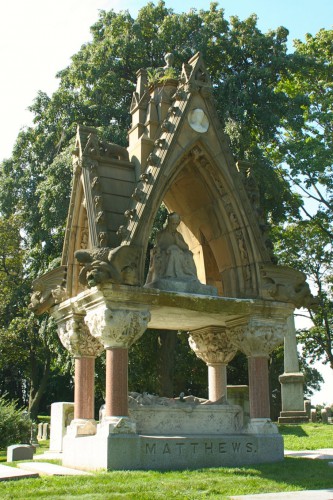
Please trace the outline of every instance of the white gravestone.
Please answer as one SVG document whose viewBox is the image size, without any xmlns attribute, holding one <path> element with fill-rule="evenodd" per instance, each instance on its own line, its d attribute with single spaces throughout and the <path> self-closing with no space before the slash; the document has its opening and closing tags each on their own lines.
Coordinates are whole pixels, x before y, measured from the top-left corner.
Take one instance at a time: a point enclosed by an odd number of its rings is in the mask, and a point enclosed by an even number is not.
<svg viewBox="0 0 333 500">
<path fill-rule="evenodd" d="M 51 404 L 51 418 L 50 441 L 50 452 L 63 452 L 63 438 L 66 432 L 66 427 L 70 424 L 74 417 L 74 403 L 66 402 L 59 402 Z"/>
</svg>

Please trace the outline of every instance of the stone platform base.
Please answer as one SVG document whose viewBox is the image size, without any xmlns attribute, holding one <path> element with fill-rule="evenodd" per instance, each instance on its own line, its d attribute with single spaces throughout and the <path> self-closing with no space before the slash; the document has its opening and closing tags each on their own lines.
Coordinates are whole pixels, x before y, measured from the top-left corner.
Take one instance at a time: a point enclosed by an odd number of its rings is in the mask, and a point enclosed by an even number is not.
<svg viewBox="0 0 333 500">
<path fill-rule="evenodd" d="M 101 469 L 114 470 L 175 470 L 192 469 L 212 467 L 239 466 L 282 461 L 284 456 L 283 439 L 279 434 L 247 435 L 242 434 L 228 435 L 214 435 L 158 436 L 152 436 L 133 434 L 112 434 L 108 436 L 98 435 L 92 436 L 66 436 L 64 440 L 63 465 L 69 467 L 87 470 L 97 470 Z"/>
<path fill-rule="evenodd" d="M 278 423 L 281 424 L 296 424 L 305 423 L 309 422 L 309 418 L 306 412 L 304 411 L 281 411 L 278 419 Z"/>
</svg>

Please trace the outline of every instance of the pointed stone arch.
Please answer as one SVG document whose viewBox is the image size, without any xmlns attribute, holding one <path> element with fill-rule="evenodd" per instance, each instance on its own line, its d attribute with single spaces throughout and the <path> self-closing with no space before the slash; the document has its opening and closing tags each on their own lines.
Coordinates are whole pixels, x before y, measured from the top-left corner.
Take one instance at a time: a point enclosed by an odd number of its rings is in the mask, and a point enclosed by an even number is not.
<svg viewBox="0 0 333 500">
<path fill-rule="evenodd" d="M 251 206 L 243 181 L 243 169 L 237 168 L 228 145 L 228 141 L 221 128 L 211 95 L 211 81 L 199 53 L 183 66 L 180 83 L 173 81 L 167 82 L 162 86 L 153 87 L 140 99 L 147 104 L 146 117 L 137 114 L 137 108 L 133 107 L 133 118 L 145 123 L 145 132 L 137 139 L 131 138 L 131 134 L 137 134 L 138 124 L 134 122 L 130 134 L 130 156 L 132 161 L 140 163 L 141 176 L 137 184 L 127 225 L 123 233 L 122 245 L 136 245 L 142 248 L 140 267 L 140 280 L 143 281 L 143 264 L 146 246 L 156 212 L 162 200 L 170 210 L 178 212 L 182 219 L 183 236 L 193 234 L 192 242 L 187 241 L 193 249 L 195 239 L 197 252 L 201 257 L 201 276 L 207 276 L 206 267 L 215 270 L 211 280 L 215 282 L 223 295 L 237 297 L 258 297 L 260 276 L 258 262 L 270 262 L 270 256 L 263 240 L 257 218 L 256 207 Z M 142 81 L 139 82 L 137 95 L 142 89 Z M 169 107 L 165 111 L 165 104 L 169 97 Z M 160 112 L 152 114 L 152 108 Z M 147 155 L 149 140 L 151 149 Z"/>
</svg>

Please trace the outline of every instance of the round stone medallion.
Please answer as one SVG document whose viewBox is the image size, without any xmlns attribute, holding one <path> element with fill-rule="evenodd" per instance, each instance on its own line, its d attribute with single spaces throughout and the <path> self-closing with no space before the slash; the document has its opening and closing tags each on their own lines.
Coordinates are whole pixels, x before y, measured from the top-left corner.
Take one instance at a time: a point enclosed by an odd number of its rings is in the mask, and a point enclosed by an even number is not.
<svg viewBox="0 0 333 500">
<path fill-rule="evenodd" d="M 200 108 L 196 108 L 189 113 L 188 118 L 189 123 L 192 129 L 196 131 L 196 132 L 203 133 L 207 132 L 207 131 L 209 127 L 209 123 L 208 118 L 204 111 Z"/>
</svg>

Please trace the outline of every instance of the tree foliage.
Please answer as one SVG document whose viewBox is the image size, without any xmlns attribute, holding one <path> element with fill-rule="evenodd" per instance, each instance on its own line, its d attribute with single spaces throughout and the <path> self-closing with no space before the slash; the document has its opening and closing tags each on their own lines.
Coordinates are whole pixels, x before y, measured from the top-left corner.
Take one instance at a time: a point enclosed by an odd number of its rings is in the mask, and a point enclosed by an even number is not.
<svg viewBox="0 0 333 500">
<path fill-rule="evenodd" d="M 333 277 L 332 269 L 333 259 L 332 239 L 333 235 L 333 182 L 332 178 L 333 160 L 333 81 L 332 77 L 333 59 L 332 49 L 333 39 L 333 30 L 322 30 L 315 36 L 307 35 L 305 42 L 295 41 L 295 59 L 299 58 L 299 63 L 288 76 L 281 80 L 279 88 L 291 97 L 301 93 L 304 97 L 303 112 L 303 125 L 298 128 L 291 128 L 289 123 L 285 123 L 278 142 L 270 153 L 279 164 L 283 177 L 293 186 L 301 200 L 301 211 L 298 217 L 290 217 L 287 226 L 281 226 L 275 230 L 277 243 L 276 248 L 281 262 L 285 263 L 302 271 L 307 275 L 317 298 L 317 305 L 308 311 L 308 317 L 313 321 L 313 326 L 299 331 L 299 339 L 303 345 L 307 356 L 314 360 L 322 359 L 333 368 L 333 348 L 332 344 L 333 326 L 333 291 L 332 287 Z"/>
<path fill-rule="evenodd" d="M 18 408 L 16 403 L 7 399 L 6 397 L 0 395 L 0 450 L 14 443 L 25 443 L 29 444 L 31 436 L 31 425 L 32 423 L 28 417 L 27 412 Z"/>
<path fill-rule="evenodd" d="M 174 52 L 176 70 L 198 51 L 202 53 L 212 79 L 217 112 L 223 126 L 230 136 L 232 150 L 236 159 L 245 159 L 254 163 L 254 174 L 259 182 L 262 207 L 271 222 L 277 224 L 297 215 L 301 203 L 300 196 L 290 189 L 289 178 L 298 163 L 290 164 L 289 171 L 274 166 L 293 157 L 292 146 L 295 136 L 300 146 L 306 132 L 310 151 L 313 137 L 321 144 L 314 127 L 307 128 L 316 117 L 316 106 L 310 99 L 311 87 L 320 69 L 327 84 L 330 66 L 325 74 L 323 68 L 330 49 L 324 32 L 321 37 L 325 51 L 321 61 L 314 56 L 319 49 L 314 41 L 309 49 L 299 41 L 296 54 L 288 54 L 286 46 L 288 31 L 282 27 L 265 34 L 258 29 L 256 15 L 244 20 L 234 17 L 227 21 L 215 2 L 206 10 L 191 9 L 188 13 L 176 14 L 160 0 L 156 5 L 149 3 L 140 10 L 135 20 L 128 12 L 101 11 L 97 22 L 91 27 L 92 41 L 84 45 L 73 57 L 70 65 L 58 73 L 59 87 L 51 97 L 40 90 L 30 108 L 34 118 L 32 125 L 19 133 L 11 158 L 2 162 L 0 169 L 0 211 L 3 223 L 16 229 L 9 239 L 6 255 L 11 255 L 10 244 L 19 250 L 10 257 L 13 268 L 19 271 L 11 275 L 0 269 L 9 293 L 0 295 L 1 348 L 7 354 L 0 360 L 0 370 L 8 369 L 11 346 L 16 345 L 17 362 L 11 365 L 30 387 L 34 386 L 33 378 L 42 386 L 43 374 L 50 371 L 60 377 L 61 365 L 68 362 L 65 356 L 59 363 L 59 352 L 54 327 L 44 318 L 37 320 L 25 312 L 28 290 L 33 279 L 47 270 L 54 260 L 60 257 L 71 184 L 71 152 L 77 124 L 96 127 L 102 139 L 126 146 L 130 120 L 129 109 L 138 69 L 164 66 L 163 56 L 167 52 Z M 192 387 L 195 367 L 191 361 L 186 380 L 177 379 L 177 368 L 193 357 L 182 337 L 174 334 L 174 342 L 178 349 L 174 359 L 174 391 Z M 154 372 L 143 377 L 143 367 L 148 365 L 139 350 L 133 349 L 130 374 L 134 387 L 156 387 L 162 382 Z M 143 338 L 140 345 L 151 362 L 150 367 L 156 366 L 161 355 L 162 337 L 151 335 Z M 291 85 L 303 66 L 312 70 L 308 91 L 303 89 L 304 79 L 300 76 L 294 89 Z M 329 114 L 331 109 L 323 99 L 319 109 L 325 112 L 325 139 L 329 148 Z M 326 162 L 322 160 L 322 168 L 315 179 L 329 184 Z M 29 363 L 36 366 L 37 377 L 26 369 Z M 330 210 L 324 208 L 325 216 L 319 221 L 324 226 Z M 325 95 L 330 96 L 330 86 L 325 86 Z M 10 309 L 10 316 L 6 315 L 6 307 Z M 29 401 L 35 398 L 33 389 Z M 281 130 L 286 131 L 282 142 Z M 320 85 L 317 81 L 318 93 L 320 97 Z M 35 358 L 27 358 L 32 351 Z"/>
</svg>

